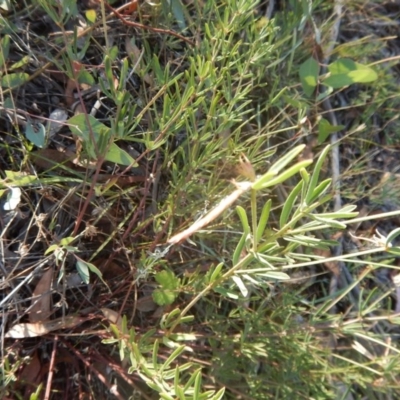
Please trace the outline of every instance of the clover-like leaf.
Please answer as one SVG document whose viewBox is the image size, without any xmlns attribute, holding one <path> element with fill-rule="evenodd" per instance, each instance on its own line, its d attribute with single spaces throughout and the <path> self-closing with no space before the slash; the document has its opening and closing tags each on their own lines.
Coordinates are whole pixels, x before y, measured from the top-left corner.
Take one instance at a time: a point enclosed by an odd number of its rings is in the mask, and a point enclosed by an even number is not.
<svg viewBox="0 0 400 400">
<path fill-rule="evenodd" d="M 331 75 L 324 79 L 323 83 L 335 89 L 341 88 L 350 85 L 354 83 L 367 83 L 375 81 L 378 77 L 378 75 L 372 68 L 358 63 L 350 59 L 343 58 L 336 61 L 329 65 L 328 69 Z"/>
<path fill-rule="evenodd" d="M 318 82 L 318 77 L 320 68 L 318 62 L 312 57 L 311 57 L 301 64 L 299 72 L 300 78 L 301 83 L 304 91 L 307 96 L 311 96 L 313 93 Z"/>
</svg>

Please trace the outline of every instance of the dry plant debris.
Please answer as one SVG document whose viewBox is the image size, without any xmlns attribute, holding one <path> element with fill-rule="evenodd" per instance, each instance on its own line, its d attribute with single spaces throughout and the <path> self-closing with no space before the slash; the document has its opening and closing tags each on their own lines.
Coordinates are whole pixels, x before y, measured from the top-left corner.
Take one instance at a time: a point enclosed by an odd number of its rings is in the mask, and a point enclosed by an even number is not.
<svg viewBox="0 0 400 400">
<path fill-rule="evenodd" d="M 399 398 L 398 346 L 400 299 L 398 269 L 399 188 L 399 49 L 398 24 L 400 5 L 398 1 L 301 2 L 189 1 L 35 0 L 23 2 L 0 1 L 0 196 L 0 277 L 2 386 L 0 398 L 152 399 L 157 398 L 257 399 L 276 398 Z M 344 219 L 353 217 L 353 205 L 360 214 L 348 224 Z M 331 156 L 323 148 L 329 141 L 333 145 Z"/>
</svg>

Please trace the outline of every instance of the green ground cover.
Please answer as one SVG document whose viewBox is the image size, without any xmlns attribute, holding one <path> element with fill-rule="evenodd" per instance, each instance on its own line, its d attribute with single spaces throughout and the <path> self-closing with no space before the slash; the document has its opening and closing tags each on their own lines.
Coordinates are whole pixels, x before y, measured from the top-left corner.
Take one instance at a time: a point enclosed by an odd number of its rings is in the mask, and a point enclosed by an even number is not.
<svg viewBox="0 0 400 400">
<path fill-rule="evenodd" d="M 399 116 L 398 22 L 400 6 L 392 1 L 338 1 L 162 0 L 153 2 L 45 0 L 19 2 L 1 0 L 0 100 L 1 316 L 2 399 L 272 399 L 393 399 L 400 396 L 398 339 L 400 331 L 399 246 Z"/>
</svg>

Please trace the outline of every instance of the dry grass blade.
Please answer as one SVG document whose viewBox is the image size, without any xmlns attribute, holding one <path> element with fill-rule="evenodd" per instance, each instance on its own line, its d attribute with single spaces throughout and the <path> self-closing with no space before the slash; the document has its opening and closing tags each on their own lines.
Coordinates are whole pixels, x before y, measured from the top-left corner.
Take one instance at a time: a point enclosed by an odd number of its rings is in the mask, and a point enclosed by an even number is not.
<svg viewBox="0 0 400 400">
<path fill-rule="evenodd" d="M 31 323 L 20 323 L 13 326 L 5 335 L 6 338 L 19 339 L 36 337 L 45 335 L 53 331 L 64 329 L 68 329 L 73 328 L 86 320 L 83 318 L 71 316 L 66 317 L 57 319 L 51 321 Z"/>
<path fill-rule="evenodd" d="M 121 315 L 119 314 L 115 311 L 108 308 L 103 307 L 101 310 L 104 315 L 108 320 L 111 323 L 116 325 L 122 333 L 122 322 Z"/>
</svg>

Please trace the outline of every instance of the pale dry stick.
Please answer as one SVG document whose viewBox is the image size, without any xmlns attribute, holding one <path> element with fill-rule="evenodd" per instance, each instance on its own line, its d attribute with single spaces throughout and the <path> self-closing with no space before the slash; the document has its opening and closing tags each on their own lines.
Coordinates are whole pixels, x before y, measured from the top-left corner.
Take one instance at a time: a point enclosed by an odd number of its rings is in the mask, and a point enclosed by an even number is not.
<svg viewBox="0 0 400 400">
<path fill-rule="evenodd" d="M 267 9 L 265 15 L 265 16 L 268 20 L 272 18 L 271 17 L 275 7 L 275 0 L 269 0 Z"/>
<path fill-rule="evenodd" d="M 376 61 L 372 63 L 368 64 L 368 66 L 372 66 L 380 64 L 387 62 L 394 61 L 396 61 L 400 59 L 400 55 L 396 55 L 396 56 L 389 57 L 381 60 Z M 393 37 L 387 37 L 390 39 L 394 38 Z M 398 37 L 394 37 L 395 38 L 397 38 Z"/>
<path fill-rule="evenodd" d="M 48 376 L 45 393 L 44 398 L 44 400 L 49 400 L 51 395 L 51 386 L 54 374 L 56 351 L 57 347 L 58 337 L 59 336 L 55 335 L 51 356 L 49 368 Z"/>
<path fill-rule="evenodd" d="M 49 261 L 49 257 L 46 257 L 42 262 L 35 267 L 29 267 L 35 269 L 23 279 L 17 286 L 13 288 L 10 293 L 5 296 L 0 302 L 0 308 L 7 303 L 7 302 L 14 294 L 18 292 L 18 290 L 30 281 L 34 276 L 34 274 L 38 272 L 41 267 L 46 265 Z"/>
<path fill-rule="evenodd" d="M 330 139 L 332 147 L 331 157 L 332 177 L 333 186 L 335 191 L 334 198 L 334 210 L 337 211 L 341 208 L 340 183 L 340 168 L 338 140 L 338 136 L 336 132 L 331 134 Z M 335 2 L 334 11 L 336 15 L 336 20 L 331 30 L 331 34 L 329 46 L 325 52 L 326 56 L 323 63 L 324 64 L 321 73 L 325 75 L 333 49 L 337 41 L 341 20 L 343 4 L 343 0 L 336 0 Z M 337 125 L 337 120 L 332 107 L 329 97 L 326 97 L 322 104 L 332 125 Z"/>
<path fill-rule="evenodd" d="M 219 204 L 203 217 L 194 223 L 188 228 L 182 232 L 175 235 L 166 242 L 172 245 L 177 244 L 182 241 L 186 239 L 199 230 L 206 226 L 219 216 L 220 214 L 233 204 L 240 196 L 251 188 L 252 184 L 251 182 L 238 182 L 232 181 L 235 185 L 238 188 L 228 196 L 223 199 Z"/>
<path fill-rule="evenodd" d="M 331 156 L 332 185 L 334 189 L 334 210 L 337 211 L 341 209 L 340 180 L 340 164 L 339 155 L 338 134 L 334 131 L 330 137 L 330 142 L 332 147 Z M 326 74 L 330 58 L 337 41 L 341 20 L 343 0 L 335 0 L 334 11 L 336 15 L 336 19 L 331 31 L 329 46 L 325 51 L 325 57 L 323 61 L 323 66 L 321 70 L 321 74 Z M 322 103 L 323 107 L 326 111 L 329 122 L 334 126 L 338 125 L 329 97 L 327 95 Z M 331 274 L 329 293 L 332 294 L 337 292 L 341 275 Z M 340 256 L 343 252 L 342 244 L 339 240 L 339 245 L 334 250 L 335 256 Z M 340 271 L 346 268 L 345 264 L 341 261 L 339 261 L 340 265 L 339 266 Z M 321 93 L 325 91 L 325 89 L 322 85 Z M 335 312 L 334 307 L 330 311 Z M 344 274 L 348 276 L 350 274 Z"/>
</svg>

